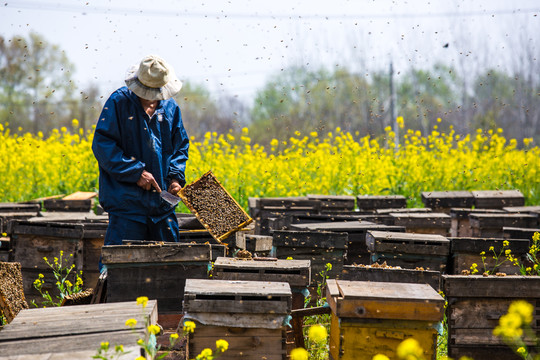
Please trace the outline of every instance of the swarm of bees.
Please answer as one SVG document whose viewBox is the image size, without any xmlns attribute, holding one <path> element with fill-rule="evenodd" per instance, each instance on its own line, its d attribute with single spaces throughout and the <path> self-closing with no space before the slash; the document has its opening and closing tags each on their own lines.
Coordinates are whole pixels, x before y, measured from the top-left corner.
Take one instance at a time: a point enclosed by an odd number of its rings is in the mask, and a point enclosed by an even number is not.
<svg viewBox="0 0 540 360">
<path fill-rule="evenodd" d="M 233 230 L 236 230 L 251 219 L 219 183 L 212 173 L 208 172 L 199 179 L 193 183 L 185 186 L 181 191 L 180 195 L 191 211 L 195 213 L 200 222 L 210 231 L 215 238 L 219 239 L 224 235 Z"/>
</svg>

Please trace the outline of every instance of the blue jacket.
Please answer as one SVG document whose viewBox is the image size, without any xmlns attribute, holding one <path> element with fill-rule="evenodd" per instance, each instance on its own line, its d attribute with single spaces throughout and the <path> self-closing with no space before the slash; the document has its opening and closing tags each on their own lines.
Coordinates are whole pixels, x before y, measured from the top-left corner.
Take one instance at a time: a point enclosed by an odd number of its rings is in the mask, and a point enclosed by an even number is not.
<svg viewBox="0 0 540 360">
<path fill-rule="evenodd" d="M 180 108 L 173 99 L 161 100 L 151 119 L 144 111 L 137 96 L 125 86 L 114 92 L 106 102 L 96 126 L 92 147 L 93 152 L 98 162 L 100 171 L 99 184 L 99 200 L 105 211 L 112 214 L 145 223 L 149 217 L 155 222 L 162 220 L 174 211 L 174 207 L 162 200 L 158 192 L 153 189 L 149 191 L 140 188 L 136 183 L 145 169 L 152 174 L 162 190 L 166 190 L 172 179 L 177 179 L 181 185 L 185 185 L 185 168 L 188 157 L 189 139 L 182 123 Z"/>
</svg>

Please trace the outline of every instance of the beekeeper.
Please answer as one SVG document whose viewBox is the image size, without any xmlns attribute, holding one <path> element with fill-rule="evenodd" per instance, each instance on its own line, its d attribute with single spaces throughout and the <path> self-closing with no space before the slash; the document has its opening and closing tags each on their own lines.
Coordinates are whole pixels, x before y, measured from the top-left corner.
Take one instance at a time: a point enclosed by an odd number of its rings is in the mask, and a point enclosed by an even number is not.
<svg viewBox="0 0 540 360">
<path fill-rule="evenodd" d="M 109 224 L 105 239 L 105 245 L 120 244 L 124 239 L 135 240 L 178 241 L 178 223 L 174 211 L 175 207 L 162 199 L 160 195 L 162 188 L 175 195 L 185 184 L 185 168 L 188 157 L 189 140 L 182 121 L 180 108 L 173 98 L 181 89 L 182 83 L 176 76 L 173 68 L 158 56 L 150 55 L 129 70 L 125 82 L 127 86 L 121 87 L 113 93 L 106 102 L 97 123 L 93 140 L 92 149 L 99 165 L 99 200 L 102 207 L 109 215 Z"/>
</svg>

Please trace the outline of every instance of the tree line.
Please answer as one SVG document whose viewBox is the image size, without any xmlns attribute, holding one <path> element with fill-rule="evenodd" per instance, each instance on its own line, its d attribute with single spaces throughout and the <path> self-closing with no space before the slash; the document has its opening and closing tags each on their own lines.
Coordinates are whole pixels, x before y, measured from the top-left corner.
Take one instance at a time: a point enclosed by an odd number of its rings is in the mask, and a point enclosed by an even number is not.
<svg viewBox="0 0 540 360">
<path fill-rule="evenodd" d="M 540 140 L 540 66 L 533 53 L 517 71 L 509 73 L 494 69 L 484 69 L 476 74 L 459 73 L 454 67 L 438 63 L 427 69 L 412 68 L 392 79 L 390 72 L 381 70 L 375 71 L 354 72 L 342 67 L 332 70 L 321 68 L 316 70 L 292 66 L 272 76 L 263 87 L 256 92 L 253 104 L 245 104 L 232 94 L 215 98 L 204 85 L 187 82 L 176 99 L 181 106 L 185 125 L 190 135 L 198 137 L 209 131 L 220 133 L 237 132 L 248 126 L 252 140 L 265 145 L 273 139 L 286 140 L 297 131 L 306 134 L 315 131 L 321 135 L 339 128 L 360 135 L 380 136 L 387 126 L 392 126 L 395 120 L 391 112 L 390 80 L 394 82 L 396 115 L 403 117 L 407 128 L 420 131 L 426 136 L 436 123 L 443 132 L 452 126 L 458 134 L 469 134 L 480 128 L 484 130 L 502 128 L 507 136 L 518 139 L 533 137 L 536 141 Z M 90 84 L 84 89 L 78 89 L 73 82 L 74 66 L 58 45 L 52 44 L 36 33 L 30 33 L 27 38 L 16 36 L 10 39 L 0 38 L 0 124 L 9 123 L 8 127 L 15 132 L 20 128 L 26 131 L 48 133 L 52 128 L 71 125 L 71 120 L 77 118 L 81 128 L 88 129 L 96 122 L 107 94 L 103 95 L 96 84 Z"/>
</svg>

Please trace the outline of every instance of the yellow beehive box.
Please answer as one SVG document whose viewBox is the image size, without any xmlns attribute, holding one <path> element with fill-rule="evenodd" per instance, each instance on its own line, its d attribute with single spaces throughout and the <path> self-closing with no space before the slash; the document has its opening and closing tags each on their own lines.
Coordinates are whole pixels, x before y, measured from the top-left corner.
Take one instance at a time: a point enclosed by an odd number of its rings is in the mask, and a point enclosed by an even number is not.
<svg viewBox="0 0 540 360">
<path fill-rule="evenodd" d="M 330 336 L 330 351 L 331 359 L 338 360 L 353 360 L 370 359 L 377 354 L 383 354 L 391 358 L 396 358 L 396 347 L 404 340 L 410 337 L 416 339 L 424 350 L 424 358 L 429 359 L 435 359 L 437 334 L 436 326 L 443 319 L 444 307 L 444 299 L 430 286 L 426 284 L 370 282 L 337 280 L 332 279 L 328 281 L 327 300 L 332 311 L 332 316 Z"/>
</svg>

